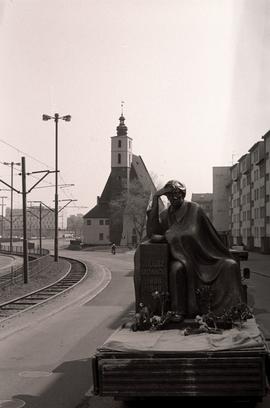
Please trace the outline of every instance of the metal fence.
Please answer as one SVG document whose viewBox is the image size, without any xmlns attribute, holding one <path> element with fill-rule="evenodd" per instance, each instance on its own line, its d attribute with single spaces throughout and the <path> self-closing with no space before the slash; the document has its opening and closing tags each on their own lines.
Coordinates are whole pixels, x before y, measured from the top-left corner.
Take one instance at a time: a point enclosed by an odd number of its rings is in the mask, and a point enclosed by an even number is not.
<svg viewBox="0 0 270 408">
<path fill-rule="evenodd" d="M 22 245 L 18 246 L 12 246 L 12 253 L 10 250 L 10 245 L 4 244 L 0 244 L 0 252 L 2 253 L 6 253 L 16 255 L 23 255 L 23 247 Z M 40 254 L 40 249 L 38 245 L 35 249 L 35 247 L 31 248 L 28 248 L 28 253 L 29 255 L 42 256 L 49 254 L 49 250 L 42 248 L 41 247 L 41 252 Z"/>
<path fill-rule="evenodd" d="M 40 255 L 39 248 L 30 248 L 28 251 L 29 256 L 28 275 L 30 277 L 39 273 L 49 268 L 54 262 L 47 249 L 42 249 L 42 255 Z M 15 265 L 1 269 L 0 284 L 0 288 L 4 288 L 16 283 L 24 281 L 24 265 L 13 266 Z M 10 246 L 1 244 L 0 247 L 0 253 L 14 255 L 23 256 L 23 249 L 21 246 L 17 246 L 13 247 L 13 251 L 10 253 Z"/>
</svg>

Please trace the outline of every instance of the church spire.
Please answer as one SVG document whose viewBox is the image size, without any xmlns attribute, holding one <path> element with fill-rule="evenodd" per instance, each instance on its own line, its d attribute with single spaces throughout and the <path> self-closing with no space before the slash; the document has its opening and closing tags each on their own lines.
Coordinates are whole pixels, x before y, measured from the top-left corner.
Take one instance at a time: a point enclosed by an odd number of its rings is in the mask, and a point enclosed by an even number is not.
<svg viewBox="0 0 270 408">
<path fill-rule="evenodd" d="M 123 115 L 123 111 L 124 101 L 122 101 L 121 104 L 121 115 L 119 119 L 120 123 L 117 127 L 116 129 L 117 131 L 117 136 L 127 136 L 127 131 L 128 129 L 124 122 L 125 122 L 125 117 Z"/>
</svg>

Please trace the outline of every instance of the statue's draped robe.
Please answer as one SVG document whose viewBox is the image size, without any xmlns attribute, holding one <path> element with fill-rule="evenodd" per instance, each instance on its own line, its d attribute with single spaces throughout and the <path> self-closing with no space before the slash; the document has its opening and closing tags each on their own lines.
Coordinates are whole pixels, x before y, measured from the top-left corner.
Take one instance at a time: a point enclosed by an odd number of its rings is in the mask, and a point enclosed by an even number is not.
<svg viewBox="0 0 270 408">
<path fill-rule="evenodd" d="M 179 261 L 184 265 L 186 273 L 187 295 L 187 314 L 191 317 L 201 312 L 200 307 L 201 297 L 203 292 L 207 287 L 211 289 L 211 298 L 209 299 L 211 307 L 211 311 L 217 315 L 221 315 L 230 308 L 244 302 L 243 292 L 241 281 L 240 267 L 223 243 L 217 232 L 208 218 L 202 209 L 197 203 L 184 201 L 181 207 L 176 210 L 171 206 L 165 210 L 158 216 L 157 209 L 152 209 L 148 214 L 147 229 L 149 238 L 152 234 L 163 234 L 169 244 L 172 258 Z"/>
</svg>

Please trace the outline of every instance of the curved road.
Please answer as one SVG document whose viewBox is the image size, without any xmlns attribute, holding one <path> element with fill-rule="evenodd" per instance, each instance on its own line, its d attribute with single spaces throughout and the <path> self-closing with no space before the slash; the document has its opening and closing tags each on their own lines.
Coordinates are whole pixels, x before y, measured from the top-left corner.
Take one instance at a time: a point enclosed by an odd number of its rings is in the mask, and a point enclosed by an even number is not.
<svg viewBox="0 0 270 408">
<path fill-rule="evenodd" d="M 93 270 L 90 277 L 82 284 L 44 306 L 33 312 L 28 312 L 13 320 L 8 321 L 0 330 L 0 406 L 6 407 L 3 401 L 12 399 L 26 401 L 26 407 L 37 408 L 75 408 L 84 397 L 85 393 L 91 385 L 91 369 L 90 358 L 97 348 L 120 324 L 121 316 L 125 314 L 127 309 L 133 309 L 134 300 L 132 279 L 133 259 L 133 252 L 112 255 L 105 252 L 85 252 L 61 251 L 61 255 L 65 256 L 76 257 L 86 262 Z M 103 281 L 104 285 L 109 285 L 96 297 L 90 301 L 103 287 L 99 282 L 103 270 L 97 266 L 93 267 L 93 262 L 98 263 L 110 268 L 113 280 L 109 283 L 109 274 L 106 268 Z"/>
</svg>

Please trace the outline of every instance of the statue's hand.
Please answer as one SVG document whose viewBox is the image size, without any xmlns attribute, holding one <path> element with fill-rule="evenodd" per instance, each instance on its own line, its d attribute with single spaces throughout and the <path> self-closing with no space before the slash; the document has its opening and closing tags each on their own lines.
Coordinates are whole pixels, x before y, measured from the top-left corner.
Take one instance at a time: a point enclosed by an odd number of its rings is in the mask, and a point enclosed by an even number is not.
<svg viewBox="0 0 270 408">
<path fill-rule="evenodd" d="M 153 234 L 150 239 L 150 242 L 153 243 L 163 243 L 167 242 L 165 237 L 164 235 L 154 234 Z"/>
<path fill-rule="evenodd" d="M 170 186 L 168 187 L 164 187 L 159 190 L 155 193 L 155 196 L 159 197 L 163 195 L 165 195 L 171 192 L 171 188 Z"/>
</svg>

